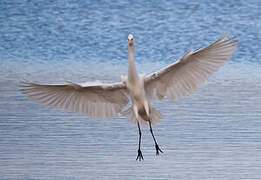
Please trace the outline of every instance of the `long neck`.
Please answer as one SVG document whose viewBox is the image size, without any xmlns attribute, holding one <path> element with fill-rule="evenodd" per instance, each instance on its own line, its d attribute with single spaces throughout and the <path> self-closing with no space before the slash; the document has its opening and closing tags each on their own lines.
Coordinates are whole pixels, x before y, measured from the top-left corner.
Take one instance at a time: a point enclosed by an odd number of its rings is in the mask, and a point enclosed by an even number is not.
<svg viewBox="0 0 261 180">
<path fill-rule="evenodd" d="M 135 65 L 134 60 L 134 45 L 132 44 L 133 45 L 128 45 L 128 58 L 129 62 L 128 73 L 128 80 L 133 82 L 134 81 L 138 78 L 138 76 Z"/>
</svg>

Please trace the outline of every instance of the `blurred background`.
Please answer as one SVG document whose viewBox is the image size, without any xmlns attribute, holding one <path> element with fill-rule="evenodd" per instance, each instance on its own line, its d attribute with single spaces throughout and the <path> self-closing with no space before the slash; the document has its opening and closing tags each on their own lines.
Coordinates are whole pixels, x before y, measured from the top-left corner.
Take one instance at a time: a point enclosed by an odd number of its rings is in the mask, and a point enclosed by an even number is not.
<svg viewBox="0 0 261 180">
<path fill-rule="evenodd" d="M 149 179 L 261 179 L 261 83 L 261 2 L 257 0 L 240 1 L 242 0 L 218 1 L 203 0 L 199 1 L 190 0 L 136 1 L 101 1 L 71 0 L 67 1 L 57 0 L 0 0 L 0 169 L 1 179 Z M 155 156 L 154 144 L 147 127 L 143 131 L 142 151 L 145 160 L 141 162 L 134 161 L 137 155 L 138 137 L 137 127 L 121 117 L 110 120 L 97 120 L 62 110 L 52 109 L 28 100 L 19 90 L 19 81 L 26 80 L 41 83 L 62 83 L 67 80 L 78 82 L 84 82 L 98 80 L 105 82 L 119 81 L 122 74 L 126 74 L 128 65 L 127 56 L 127 37 L 130 32 L 134 35 L 136 64 L 140 73 L 146 74 L 157 70 L 175 61 L 191 48 L 195 50 L 210 44 L 225 32 L 230 32 L 229 38 L 235 36 L 239 44 L 231 59 L 201 87 L 191 95 L 175 101 L 155 101 L 154 105 L 164 116 L 160 123 L 153 128 L 160 147 L 165 152 L 158 157 Z"/>
</svg>

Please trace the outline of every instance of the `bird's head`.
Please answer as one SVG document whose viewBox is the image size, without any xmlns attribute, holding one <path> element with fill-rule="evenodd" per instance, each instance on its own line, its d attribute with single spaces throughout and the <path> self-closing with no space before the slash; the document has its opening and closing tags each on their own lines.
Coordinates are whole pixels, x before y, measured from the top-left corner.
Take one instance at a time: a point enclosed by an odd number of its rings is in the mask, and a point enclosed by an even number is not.
<svg viewBox="0 0 261 180">
<path fill-rule="evenodd" d="M 128 36 L 128 43 L 131 47 L 133 44 L 133 36 L 134 35 L 130 34 Z"/>
</svg>

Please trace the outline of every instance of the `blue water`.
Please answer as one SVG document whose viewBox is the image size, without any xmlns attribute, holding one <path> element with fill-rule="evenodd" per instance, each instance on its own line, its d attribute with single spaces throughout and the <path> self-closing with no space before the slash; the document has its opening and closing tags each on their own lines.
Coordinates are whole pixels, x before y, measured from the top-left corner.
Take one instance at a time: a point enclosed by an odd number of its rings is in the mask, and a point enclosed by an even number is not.
<svg viewBox="0 0 261 180">
<path fill-rule="evenodd" d="M 225 1 L 117 1 L 91 1 L 79 0 L 75 1 L 47 0 L 0 0 L 0 179 L 69 179 L 221 179 L 261 179 L 261 52 L 261 0 L 241 1 L 237 0 Z M 154 102 L 154 106 L 165 116 L 154 128 L 154 133 L 164 153 L 156 158 L 153 141 L 147 128 L 143 129 L 142 149 L 145 160 L 141 162 L 136 161 L 138 137 L 137 127 L 131 124 L 123 117 L 116 118 L 112 120 L 97 120 L 62 110 L 52 109 L 28 100 L 19 90 L 19 81 L 24 79 L 42 83 L 60 83 L 68 80 L 79 82 L 98 80 L 107 82 L 120 81 L 120 75 L 127 72 L 127 35 L 132 32 L 135 42 L 135 57 L 139 71 L 144 74 L 152 72 L 176 60 L 191 48 L 198 49 L 217 39 L 225 31 L 230 31 L 230 37 L 235 36 L 239 41 L 239 46 L 228 63 L 193 94 L 173 102 L 168 100 Z"/>
</svg>

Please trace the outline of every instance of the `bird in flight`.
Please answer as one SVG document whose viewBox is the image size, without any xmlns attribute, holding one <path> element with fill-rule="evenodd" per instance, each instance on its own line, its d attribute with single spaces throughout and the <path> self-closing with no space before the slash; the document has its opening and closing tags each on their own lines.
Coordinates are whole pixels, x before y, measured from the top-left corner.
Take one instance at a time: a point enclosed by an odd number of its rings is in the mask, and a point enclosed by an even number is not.
<svg viewBox="0 0 261 180">
<path fill-rule="evenodd" d="M 148 123 L 155 145 L 156 155 L 163 152 L 160 148 L 153 134 L 152 126 L 162 118 L 162 114 L 153 107 L 150 102 L 154 99 L 162 100 L 165 96 L 172 100 L 185 96 L 192 92 L 202 84 L 212 74 L 216 71 L 231 57 L 233 52 L 237 45 L 237 41 L 233 38 L 227 39 L 227 34 L 225 34 L 213 43 L 195 52 L 191 50 L 187 51 L 180 59 L 166 67 L 154 73 L 147 75 L 139 75 L 136 69 L 134 59 L 134 43 L 133 34 L 128 35 L 128 74 L 121 77 L 122 82 L 107 84 L 102 83 L 90 84 L 83 84 L 68 82 L 65 84 L 50 85 L 31 83 L 26 81 L 21 83 L 21 91 L 29 96 L 29 98 L 48 106 L 65 109 L 94 118 L 111 118 L 116 117 L 120 114 L 127 117 L 137 125 L 139 134 L 138 154 L 135 160 L 143 160 L 141 148 L 141 126 L 144 126 Z M 125 111 L 124 107 L 128 105 L 130 100 L 132 102 L 129 108 Z"/>
</svg>

